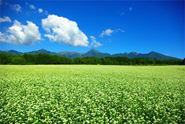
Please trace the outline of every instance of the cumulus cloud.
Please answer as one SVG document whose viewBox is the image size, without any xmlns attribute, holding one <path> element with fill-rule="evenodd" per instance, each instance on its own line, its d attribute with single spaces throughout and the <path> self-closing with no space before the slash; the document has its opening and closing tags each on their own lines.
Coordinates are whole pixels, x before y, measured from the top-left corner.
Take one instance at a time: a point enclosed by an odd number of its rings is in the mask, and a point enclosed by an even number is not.
<svg viewBox="0 0 185 124">
<path fill-rule="evenodd" d="M 14 4 L 12 5 L 11 3 L 10 7 L 18 13 L 19 12 L 21 12 L 21 6 L 18 4 Z"/>
<path fill-rule="evenodd" d="M 1 18 L 0 16 L 0 23 L 5 22 L 11 22 L 11 20 L 8 16 L 4 16 L 4 18 Z"/>
<path fill-rule="evenodd" d="M 101 42 L 97 42 L 95 37 L 94 36 L 90 36 L 92 43 L 91 41 L 91 46 L 98 47 L 103 45 L 99 43 Z"/>
<path fill-rule="evenodd" d="M 42 13 L 43 11 L 44 10 L 40 8 L 38 9 L 39 13 Z"/>
<path fill-rule="evenodd" d="M 110 36 L 111 34 L 112 32 L 113 34 L 113 30 L 109 29 L 108 29 L 104 31 L 99 35 L 99 37 L 103 37 L 105 35 Z"/>
<path fill-rule="evenodd" d="M 26 5 L 28 5 L 31 9 L 35 9 L 35 6 L 32 4 L 28 4 L 26 1 Z"/>
<path fill-rule="evenodd" d="M 27 25 L 22 25 L 19 21 L 15 20 L 13 26 L 9 27 L 7 31 L 5 33 L 1 33 L 0 31 L 0 41 L 3 42 L 12 43 L 18 45 L 32 45 L 36 43 L 37 43 L 38 40 L 41 40 L 41 35 L 38 29 L 38 28 L 33 22 L 27 21 Z"/>
<path fill-rule="evenodd" d="M 44 36 L 49 38 L 51 42 L 58 42 L 71 45 L 72 46 L 88 46 L 88 39 L 86 35 L 80 30 L 75 21 L 72 21 L 66 18 L 57 16 L 58 15 L 47 15 L 49 16 L 45 19 L 42 19 L 42 26 L 45 31 L 47 31 L 47 35 L 46 33 Z"/>
</svg>

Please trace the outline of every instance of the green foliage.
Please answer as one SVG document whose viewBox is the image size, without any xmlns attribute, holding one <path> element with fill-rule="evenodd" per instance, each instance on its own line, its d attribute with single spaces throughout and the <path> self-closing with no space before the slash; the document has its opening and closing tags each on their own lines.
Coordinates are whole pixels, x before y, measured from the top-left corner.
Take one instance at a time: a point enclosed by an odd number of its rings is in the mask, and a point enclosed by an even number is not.
<svg viewBox="0 0 185 124">
<path fill-rule="evenodd" d="M 182 64 L 183 65 L 185 65 L 185 59 L 184 57 Z"/>
<path fill-rule="evenodd" d="M 185 71 L 185 66 L 113 66 L 91 65 L 35 65 L 23 66 L 17 65 L 13 66 L 5 65 L 0 65 L 0 101 L 0 123 L 185 123 L 185 79 L 184 75 Z"/>
<path fill-rule="evenodd" d="M 11 60 L 14 55 L 10 54 L 0 53 L 0 64 L 10 64 L 11 62 Z"/>
<path fill-rule="evenodd" d="M 16 65 L 20 65 L 18 64 L 22 65 L 26 64 L 26 60 L 22 57 L 18 56 L 16 56 L 12 58 L 11 63 Z"/>
<path fill-rule="evenodd" d="M 87 56 L 87 57 L 71 59 L 69 58 L 56 55 L 51 55 L 46 53 L 32 54 L 28 54 L 24 53 L 23 55 L 14 55 L 2 53 L 0 53 L 0 64 L 39 64 L 90 64 L 95 65 L 99 64 L 108 65 L 179 65 L 183 64 L 183 61 L 181 60 L 163 60 L 155 59 L 155 58 L 152 60 L 148 58 L 134 58 L 130 59 L 126 57 L 106 57 L 102 58 L 92 57 Z M 22 58 L 23 60 L 24 58 L 26 62 L 22 63 L 22 61 L 20 60 L 18 60 Z M 16 59 L 12 61 L 15 57 Z"/>
</svg>

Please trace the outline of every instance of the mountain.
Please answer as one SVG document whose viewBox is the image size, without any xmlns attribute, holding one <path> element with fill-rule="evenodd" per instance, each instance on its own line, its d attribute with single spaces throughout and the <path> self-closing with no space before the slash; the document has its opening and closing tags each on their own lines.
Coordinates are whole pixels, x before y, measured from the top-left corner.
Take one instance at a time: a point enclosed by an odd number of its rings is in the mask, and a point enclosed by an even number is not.
<svg viewBox="0 0 185 124">
<path fill-rule="evenodd" d="M 173 57 L 167 56 L 153 51 L 147 54 L 143 54 L 134 52 L 127 53 L 113 54 L 112 57 L 123 56 L 130 58 L 137 58 L 137 57 L 141 58 L 145 58 L 154 59 L 154 58 L 162 60 L 175 59 L 181 60 L 180 59 Z"/>
<path fill-rule="evenodd" d="M 83 57 L 87 57 L 88 56 L 101 58 L 110 56 L 111 55 L 107 53 L 103 53 L 98 51 L 94 49 L 92 49 L 86 53 L 81 56 Z"/>
<path fill-rule="evenodd" d="M 87 57 L 88 56 L 101 58 L 110 56 L 111 55 L 107 53 L 103 53 L 98 51 L 94 49 L 92 49 L 86 53 L 71 52 L 69 51 L 61 52 L 57 53 L 61 56 L 63 56 L 68 57 L 73 59 L 79 57 Z"/>
<path fill-rule="evenodd" d="M 61 56 L 68 57 L 72 59 L 76 58 L 81 56 L 81 54 L 77 52 L 74 52 L 66 51 L 64 52 L 59 52 L 58 54 Z"/>
<path fill-rule="evenodd" d="M 50 54 L 51 52 L 44 49 L 40 49 L 40 50 L 28 52 L 25 53 L 30 54 L 34 54 L 43 53 Z"/>
<path fill-rule="evenodd" d="M 112 57 L 116 57 L 120 56 L 120 57 L 124 56 L 130 58 L 134 58 L 138 56 L 138 53 L 136 52 L 131 52 L 129 53 L 125 53 L 113 54 Z"/>
<path fill-rule="evenodd" d="M 7 53 L 15 55 L 22 55 L 24 53 L 20 52 L 19 52 L 15 50 L 7 50 L 1 51 L 0 49 L 0 53 Z"/>
<path fill-rule="evenodd" d="M 27 52 L 27 54 L 34 54 L 43 53 L 50 54 L 51 52 L 44 49 L 42 49 L 35 51 Z"/>
<path fill-rule="evenodd" d="M 68 51 L 60 52 L 59 53 L 53 52 L 48 51 L 44 49 L 40 49 L 40 50 L 28 52 L 25 53 L 30 54 L 34 54 L 43 53 L 53 55 L 57 55 L 71 58 L 72 59 L 79 57 L 86 57 L 88 56 L 101 58 L 106 57 L 116 57 L 120 56 L 120 57 L 124 56 L 130 58 L 138 58 L 136 57 L 145 58 L 154 59 L 154 58 L 162 60 L 166 60 L 171 59 L 182 60 L 178 58 L 177 58 L 164 55 L 160 53 L 155 52 L 153 51 L 147 54 L 143 54 L 135 52 L 125 53 L 121 53 L 110 55 L 112 54 L 107 53 L 103 53 L 98 51 L 99 50 L 92 49 L 89 51 L 85 53 L 72 52 Z M 8 53 L 16 55 L 21 55 L 24 53 L 20 52 L 13 50 L 7 50 L 1 51 L 0 49 L 0 53 Z"/>
<path fill-rule="evenodd" d="M 152 59 L 156 58 L 157 59 L 165 60 L 172 59 L 178 59 L 178 58 L 167 56 L 153 51 L 147 54 L 148 59 L 149 58 Z M 145 56 L 145 58 L 146 58 L 146 57 Z"/>
<path fill-rule="evenodd" d="M 25 53 L 30 54 L 37 54 L 42 53 L 54 55 L 59 55 L 55 52 L 51 52 L 44 49 L 40 49 L 40 50 L 28 52 Z"/>
</svg>

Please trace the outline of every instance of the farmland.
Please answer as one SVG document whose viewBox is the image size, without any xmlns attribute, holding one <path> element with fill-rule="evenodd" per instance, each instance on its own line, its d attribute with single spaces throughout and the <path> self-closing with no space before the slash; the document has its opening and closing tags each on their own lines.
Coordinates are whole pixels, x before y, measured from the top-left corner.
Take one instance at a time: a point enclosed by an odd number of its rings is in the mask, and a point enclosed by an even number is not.
<svg viewBox="0 0 185 124">
<path fill-rule="evenodd" d="M 0 123 L 81 123 L 185 123 L 185 66 L 116 66 L 94 65 L 16 65 L 0 65 Z"/>
</svg>

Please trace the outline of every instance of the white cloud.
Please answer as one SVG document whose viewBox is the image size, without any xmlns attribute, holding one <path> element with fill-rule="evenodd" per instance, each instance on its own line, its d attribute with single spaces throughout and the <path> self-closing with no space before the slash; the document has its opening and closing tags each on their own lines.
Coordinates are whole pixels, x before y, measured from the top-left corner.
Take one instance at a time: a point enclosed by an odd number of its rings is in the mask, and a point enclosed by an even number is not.
<svg viewBox="0 0 185 124">
<path fill-rule="evenodd" d="M 97 39 L 93 36 L 90 36 L 91 40 L 95 40 Z"/>
<path fill-rule="evenodd" d="M 97 42 L 95 37 L 94 36 L 90 36 L 92 43 L 91 41 L 91 46 L 98 47 L 103 45 L 99 43 L 101 42 Z"/>
<path fill-rule="evenodd" d="M 21 6 L 18 4 L 13 4 L 15 5 L 10 5 L 10 7 L 18 13 L 19 12 L 21 12 Z"/>
<path fill-rule="evenodd" d="M 119 28 L 114 30 L 108 29 L 102 32 L 99 36 L 99 37 L 103 37 L 104 35 L 111 36 L 112 33 L 115 32 L 120 32 L 118 31 L 122 32 L 126 32 L 125 31 Z"/>
<path fill-rule="evenodd" d="M 114 30 L 116 31 L 114 32 L 120 32 L 118 31 L 122 32 L 126 32 L 125 31 L 119 28 Z"/>
<path fill-rule="evenodd" d="M 30 5 L 31 10 L 32 9 L 35 9 L 34 5 Z"/>
<path fill-rule="evenodd" d="M 133 8 L 131 7 L 129 7 L 130 12 Z"/>
<path fill-rule="evenodd" d="M 71 45 L 72 46 L 88 46 L 88 39 L 86 35 L 80 30 L 75 21 L 72 21 L 66 18 L 57 16 L 58 15 L 47 15 L 49 16 L 45 19 L 42 19 L 42 26 L 44 30 L 48 32 L 49 33 L 44 35 L 44 36 L 49 38 L 51 42 L 58 42 Z"/>
<path fill-rule="evenodd" d="M 8 16 L 4 16 L 4 18 L 1 18 L 0 16 L 0 23 L 5 22 L 11 22 L 11 20 Z"/>
<path fill-rule="evenodd" d="M 28 5 L 31 9 L 35 9 L 35 6 L 32 4 L 28 4 L 26 1 L 26 5 Z"/>
<path fill-rule="evenodd" d="M 0 40 L 1 42 L 5 42 L 5 39 L 3 38 L 4 34 L 0 32 Z"/>
<path fill-rule="evenodd" d="M 44 11 L 40 8 L 38 9 L 39 13 L 42 13 Z"/>
<path fill-rule="evenodd" d="M 36 43 L 37 43 L 38 40 L 41 40 L 41 35 L 38 29 L 38 28 L 33 22 L 27 21 L 27 25 L 22 25 L 19 21 L 15 20 L 13 26 L 9 27 L 7 31 L 5 32 L 7 33 L 0 33 L 0 41 L 3 42 L 12 43 L 18 45 L 32 45 Z"/>
<path fill-rule="evenodd" d="M 99 35 L 99 37 L 103 37 L 105 35 L 110 36 L 112 32 L 113 34 L 114 31 L 110 29 L 108 29 L 104 31 Z"/>
</svg>

